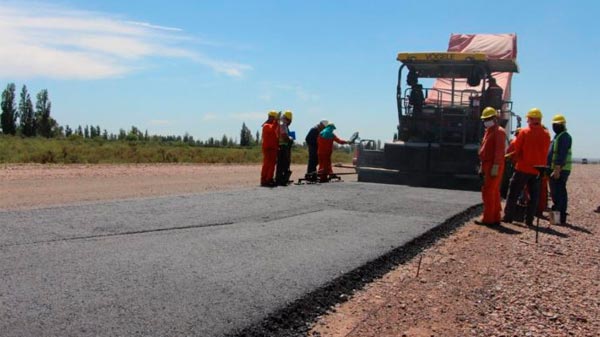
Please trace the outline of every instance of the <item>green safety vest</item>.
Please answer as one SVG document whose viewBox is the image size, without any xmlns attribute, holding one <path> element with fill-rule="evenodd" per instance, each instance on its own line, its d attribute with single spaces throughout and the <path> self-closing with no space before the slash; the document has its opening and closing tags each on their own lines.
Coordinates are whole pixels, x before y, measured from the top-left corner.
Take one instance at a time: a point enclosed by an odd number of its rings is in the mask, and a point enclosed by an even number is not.
<svg viewBox="0 0 600 337">
<path fill-rule="evenodd" d="M 567 131 L 563 131 L 554 139 L 553 146 L 553 152 L 551 165 L 551 169 L 554 169 L 555 165 L 555 161 L 558 154 L 558 143 L 559 138 Z M 571 170 L 572 159 L 571 156 L 571 148 L 569 148 L 565 162 L 565 164 L 562 168 L 562 170 L 572 171 Z"/>
</svg>

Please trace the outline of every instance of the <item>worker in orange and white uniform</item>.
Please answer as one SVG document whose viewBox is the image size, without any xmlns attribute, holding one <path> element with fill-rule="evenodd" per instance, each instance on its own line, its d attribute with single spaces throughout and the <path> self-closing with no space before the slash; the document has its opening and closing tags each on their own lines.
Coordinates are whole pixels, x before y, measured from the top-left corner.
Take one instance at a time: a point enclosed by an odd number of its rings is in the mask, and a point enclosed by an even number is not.
<svg viewBox="0 0 600 337">
<path fill-rule="evenodd" d="M 279 145 L 278 130 L 278 117 L 279 113 L 272 109 L 268 114 L 268 119 L 262 124 L 262 145 L 263 161 L 261 173 L 261 186 L 266 187 L 274 187 L 275 185 L 274 177 Z"/>
<path fill-rule="evenodd" d="M 534 166 L 546 166 L 546 157 L 550 142 L 550 133 L 541 125 L 542 115 L 541 109 L 535 108 L 531 108 L 526 115 L 528 126 L 521 129 L 519 134 L 515 141 L 514 148 L 514 152 L 517 159 L 514 172 L 510 180 L 508 193 L 502 221 L 509 223 L 513 221 L 518 198 L 526 186 L 529 192 L 530 197 L 530 201 L 527 206 L 525 221 L 527 225 L 533 225 L 533 219 L 537 209 L 539 197 L 538 178 L 539 172 Z"/>
<path fill-rule="evenodd" d="M 332 154 L 333 150 L 333 143 L 335 142 L 339 144 L 347 144 L 347 141 L 339 138 L 333 133 L 336 128 L 334 124 L 330 122 L 319 134 L 318 140 L 317 153 L 319 166 L 318 170 L 319 180 L 325 182 L 323 181 L 328 181 L 328 176 L 333 174 L 331 159 Z"/>
<path fill-rule="evenodd" d="M 480 165 L 480 173 L 483 177 L 482 196 L 484 208 L 482 220 L 475 222 L 479 224 L 496 226 L 500 224 L 502 207 L 501 204 L 500 187 L 505 165 L 505 147 L 506 131 L 498 124 L 497 115 L 497 111 L 492 107 L 486 107 L 482 112 L 481 118 L 485 127 L 485 133 L 479 151 Z"/>
</svg>

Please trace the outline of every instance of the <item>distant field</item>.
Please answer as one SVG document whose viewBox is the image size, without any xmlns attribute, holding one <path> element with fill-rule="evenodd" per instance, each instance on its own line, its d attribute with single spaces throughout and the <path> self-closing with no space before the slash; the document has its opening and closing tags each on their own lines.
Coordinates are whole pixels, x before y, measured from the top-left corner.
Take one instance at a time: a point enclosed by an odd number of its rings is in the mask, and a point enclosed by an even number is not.
<svg viewBox="0 0 600 337">
<path fill-rule="evenodd" d="M 26 138 L 0 135 L 0 163 L 57 163 L 62 164 L 133 163 L 259 163 L 263 160 L 260 146 L 248 147 L 214 147 L 190 145 L 182 142 L 169 143 L 148 141 L 109 141 L 101 139 L 85 139 L 81 138 L 67 139 Z M 292 154 L 292 163 L 305 163 L 307 159 L 307 150 L 301 146 L 294 146 Z M 333 155 L 332 162 L 350 163 L 352 159 L 352 153 L 347 150 L 336 150 Z"/>
</svg>

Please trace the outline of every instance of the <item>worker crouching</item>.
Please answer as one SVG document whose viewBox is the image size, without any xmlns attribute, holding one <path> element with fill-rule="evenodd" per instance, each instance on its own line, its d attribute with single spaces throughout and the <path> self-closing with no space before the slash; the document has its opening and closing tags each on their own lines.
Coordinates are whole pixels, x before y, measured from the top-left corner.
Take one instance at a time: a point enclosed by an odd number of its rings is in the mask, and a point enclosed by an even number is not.
<svg viewBox="0 0 600 337">
<path fill-rule="evenodd" d="M 486 128 L 481 146 L 479 150 L 480 165 L 480 174 L 483 178 L 482 195 L 484 210 L 482 220 L 476 222 L 480 224 L 494 226 L 500 224 L 502 207 L 501 204 L 500 187 L 504 170 L 505 162 L 504 158 L 506 133 L 504 129 L 498 125 L 497 116 L 497 111 L 491 107 L 486 107 L 482 113 L 481 118 Z"/>
<path fill-rule="evenodd" d="M 335 126 L 333 123 L 329 123 L 319 134 L 318 140 L 317 153 L 319 165 L 318 173 L 320 182 L 325 182 L 329 180 L 329 176 L 333 174 L 331 159 L 332 154 L 333 150 L 333 143 L 335 142 L 341 144 L 347 144 L 347 141 L 339 138 L 334 134 Z"/>
</svg>

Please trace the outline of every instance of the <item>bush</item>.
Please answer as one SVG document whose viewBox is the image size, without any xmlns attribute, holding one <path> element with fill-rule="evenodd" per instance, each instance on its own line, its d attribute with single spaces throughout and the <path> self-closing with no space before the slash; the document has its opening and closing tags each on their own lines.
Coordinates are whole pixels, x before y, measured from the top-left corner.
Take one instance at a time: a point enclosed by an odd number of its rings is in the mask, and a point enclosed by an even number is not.
<svg viewBox="0 0 600 337">
<path fill-rule="evenodd" d="M 70 135 L 67 139 L 26 138 L 4 135 L 0 135 L 0 163 L 63 163 L 67 164 L 84 163 L 94 164 L 99 163 L 230 163 L 235 164 L 262 163 L 262 151 L 259 146 L 247 147 L 212 147 L 194 146 L 180 142 L 169 142 L 143 141 L 135 140 L 109 141 L 101 139 L 85 139 L 78 135 Z M 308 155 L 306 148 L 295 146 L 292 151 L 292 163 L 299 164 L 307 162 Z M 351 162 L 352 155 L 345 150 L 336 150 L 333 155 L 332 162 Z"/>
</svg>

